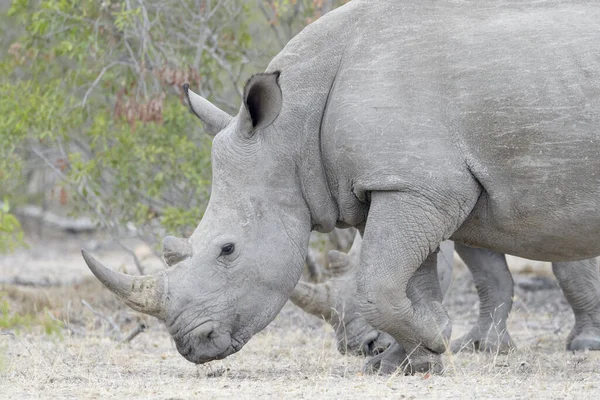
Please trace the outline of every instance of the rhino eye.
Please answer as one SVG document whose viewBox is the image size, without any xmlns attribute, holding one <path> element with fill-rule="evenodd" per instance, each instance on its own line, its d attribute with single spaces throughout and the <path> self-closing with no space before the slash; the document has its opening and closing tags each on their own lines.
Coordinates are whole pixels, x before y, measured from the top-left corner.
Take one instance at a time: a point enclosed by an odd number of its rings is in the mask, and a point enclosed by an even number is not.
<svg viewBox="0 0 600 400">
<path fill-rule="evenodd" d="M 235 248 L 234 244 L 230 243 L 228 243 L 222 246 L 221 256 L 222 255 L 229 255 L 233 253 L 235 249 Z"/>
</svg>

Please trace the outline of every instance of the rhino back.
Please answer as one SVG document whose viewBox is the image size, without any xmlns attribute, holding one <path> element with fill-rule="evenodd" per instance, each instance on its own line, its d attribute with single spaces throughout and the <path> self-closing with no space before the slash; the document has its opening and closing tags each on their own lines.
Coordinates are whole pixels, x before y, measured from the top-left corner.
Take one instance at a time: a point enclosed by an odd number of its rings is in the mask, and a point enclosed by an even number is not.
<svg viewBox="0 0 600 400">
<path fill-rule="evenodd" d="M 565 247 L 571 249 L 573 257 L 591 257 L 598 253 L 600 226 L 600 56 L 600 5 L 559 7 L 555 9 L 532 11 L 526 14 L 513 12 L 495 21 L 472 28 L 469 37 L 462 35 L 460 43 L 469 44 L 454 49 L 452 62 L 455 67 L 452 90 L 456 93 L 453 110 L 458 112 L 447 121 L 460 140 L 467 164 L 484 189 L 484 194 L 469 222 L 476 222 L 466 236 L 483 237 L 488 243 L 497 242 L 497 235 L 512 237 L 511 247 L 520 247 L 551 259 L 555 256 L 548 248 L 548 244 L 560 240 L 564 247 L 555 250 L 562 253 Z M 471 52 L 479 53 L 477 64 L 469 61 Z M 498 37 L 493 44 L 485 38 L 496 32 Z M 496 229 L 486 229 L 489 224 Z"/>
<path fill-rule="evenodd" d="M 600 223 L 600 27 L 600 5 L 571 2 L 502 3 L 498 1 L 476 2 L 355 2 L 356 12 L 361 18 L 349 36 L 327 106 L 322 142 L 327 171 L 337 185 L 337 197 L 346 192 L 359 197 L 371 190 L 389 190 L 442 185 L 454 196 L 472 188 L 475 181 L 482 193 L 470 216 L 453 238 L 471 244 L 532 258 L 592 257 L 600 250 L 597 236 Z M 555 255 L 548 243 L 560 243 L 573 250 L 568 255 L 560 248 Z"/>
</svg>

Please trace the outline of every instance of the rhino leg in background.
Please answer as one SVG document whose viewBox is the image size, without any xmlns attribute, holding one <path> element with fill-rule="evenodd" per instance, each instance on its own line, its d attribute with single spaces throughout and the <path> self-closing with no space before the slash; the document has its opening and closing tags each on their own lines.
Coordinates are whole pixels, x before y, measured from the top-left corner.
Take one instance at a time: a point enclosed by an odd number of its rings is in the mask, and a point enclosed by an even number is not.
<svg viewBox="0 0 600 400">
<path fill-rule="evenodd" d="M 573 262 L 558 262 L 552 263 L 553 271 L 566 298 L 573 310 L 575 318 L 575 325 L 567 339 L 566 350 L 600 350 L 600 274 L 596 258 Z"/>
<path fill-rule="evenodd" d="M 468 247 L 455 242 L 455 249 L 472 274 L 480 301 L 479 316 L 477 323 L 468 333 L 451 343 L 451 351 L 456 352 L 464 350 L 485 351 L 502 354 L 509 352 L 515 346 L 506 328 L 506 321 L 511 310 L 514 287 L 512 276 L 507 265 L 505 255 L 485 249 Z"/>
</svg>

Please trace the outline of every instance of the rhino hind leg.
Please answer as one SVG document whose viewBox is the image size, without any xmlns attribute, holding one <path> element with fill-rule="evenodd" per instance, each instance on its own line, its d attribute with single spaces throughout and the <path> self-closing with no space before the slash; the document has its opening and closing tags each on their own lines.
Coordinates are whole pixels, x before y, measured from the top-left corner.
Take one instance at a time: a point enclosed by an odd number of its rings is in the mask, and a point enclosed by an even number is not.
<svg viewBox="0 0 600 400">
<path fill-rule="evenodd" d="M 504 254 L 494 252 L 486 249 L 474 248 L 455 243 L 455 249 L 467 266 L 472 274 L 480 301 L 480 305 L 478 321 L 468 333 L 451 343 L 451 350 L 455 353 L 462 351 L 481 351 L 499 354 L 505 354 L 511 351 L 515 346 L 507 330 L 506 322 L 512 307 L 514 284 Z"/>
<path fill-rule="evenodd" d="M 566 349 L 570 351 L 585 350 L 600 350 L 600 273 L 596 258 L 573 262 L 552 263 L 553 271 L 566 298 L 573 310 L 575 318 L 575 325 L 567 338 Z"/>
</svg>

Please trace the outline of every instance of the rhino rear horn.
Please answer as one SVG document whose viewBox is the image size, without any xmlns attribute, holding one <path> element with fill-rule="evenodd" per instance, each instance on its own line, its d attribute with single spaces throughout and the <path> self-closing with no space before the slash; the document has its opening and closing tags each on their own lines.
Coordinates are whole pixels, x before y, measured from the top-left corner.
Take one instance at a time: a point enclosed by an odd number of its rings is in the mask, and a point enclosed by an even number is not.
<svg viewBox="0 0 600 400">
<path fill-rule="evenodd" d="M 130 307 L 135 310 L 158 318 L 164 320 L 166 311 L 165 303 L 166 299 L 167 287 L 166 276 L 162 273 L 156 276 L 133 276 L 117 272 L 105 267 L 88 252 L 82 249 L 82 254 L 85 261 L 90 269 L 94 274 L 106 287 L 120 298 Z"/>
<path fill-rule="evenodd" d="M 183 87 L 185 93 L 191 110 L 202 122 L 208 134 L 214 136 L 226 127 L 232 119 L 230 115 L 223 111 L 201 96 L 189 89 L 189 84 L 185 83 Z"/>
<path fill-rule="evenodd" d="M 318 317 L 322 317 L 329 321 L 332 317 L 331 293 L 330 289 L 326 283 L 322 284 L 313 284 L 308 282 L 300 281 L 295 287 L 290 299 L 294 304 L 306 312 L 307 312 Z"/>
<path fill-rule="evenodd" d="M 168 236 L 163 239 L 163 258 L 165 262 L 168 266 L 172 266 L 192 256 L 192 250 L 191 246 L 187 240 L 172 236 Z"/>
</svg>

